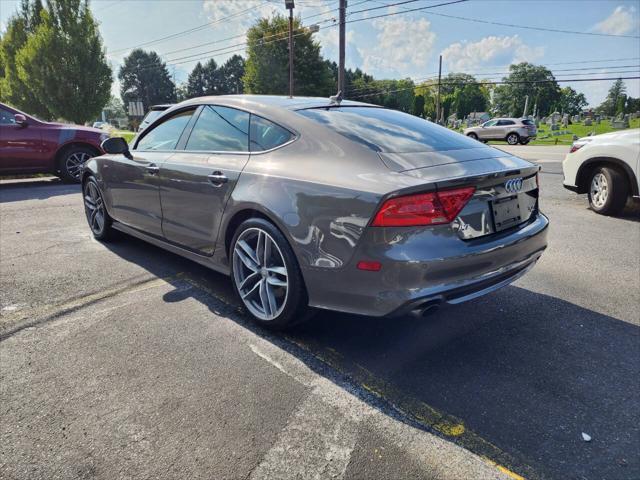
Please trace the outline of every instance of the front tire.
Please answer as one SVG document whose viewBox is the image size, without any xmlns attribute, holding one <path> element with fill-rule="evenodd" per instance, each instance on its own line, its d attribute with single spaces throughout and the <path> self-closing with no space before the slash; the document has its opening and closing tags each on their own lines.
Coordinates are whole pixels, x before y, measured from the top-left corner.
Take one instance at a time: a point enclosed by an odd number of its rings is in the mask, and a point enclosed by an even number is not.
<svg viewBox="0 0 640 480">
<path fill-rule="evenodd" d="M 85 163 L 91 158 L 96 156 L 96 152 L 90 148 L 81 146 L 72 146 L 61 153 L 58 167 L 59 169 L 59 175 L 63 181 L 70 183 L 80 183 L 83 168 Z"/>
<path fill-rule="evenodd" d="M 514 132 L 509 134 L 508 134 L 506 138 L 506 142 L 510 145 L 516 145 L 520 142 L 520 138 L 518 134 Z"/>
<path fill-rule="evenodd" d="M 473 133 L 471 133 L 467 134 L 468 137 L 475 140 L 478 140 L 478 138 L 477 134 Z"/>
<path fill-rule="evenodd" d="M 626 203 L 628 195 L 628 185 L 626 179 L 623 174 L 616 170 L 608 167 L 598 167 L 593 172 L 590 179 L 589 188 L 589 203 L 591 208 L 597 213 L 604 215 L 615 215 L 621 212 Z"/>
<path fill-rule="evenodd" d="M 86 218 L 94 238 L 101 241 L 106 241 L 111 240 L 114 236 L 115 232 L 112 226 L 112 220 L 106 210 L 102 194 L 95 179 L 92 175 L 84 182 L 83 189 L 83 195 Z"/>
<path fill-rule="evenodd" d="M 256 323 L 267 328 L 279 330 L 287 328 L 306 319 L 308 311 L 308 300 L 299 266 L 295 256 L 284 235 L 272 223 L 260 218 L 245 220 L 237 229 L 230 246 L 231 274 L 234 289 L 248 312 Z"/>
</svg>

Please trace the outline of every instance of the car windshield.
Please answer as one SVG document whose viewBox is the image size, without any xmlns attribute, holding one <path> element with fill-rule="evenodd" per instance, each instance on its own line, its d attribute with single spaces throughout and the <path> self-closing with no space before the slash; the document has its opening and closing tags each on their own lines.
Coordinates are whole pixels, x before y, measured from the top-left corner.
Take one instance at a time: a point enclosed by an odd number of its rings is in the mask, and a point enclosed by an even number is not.
<svg viewBox="0 0 640 480">
<path fill-rule="evenodd" d="M 378 152 L 397 153 L 406 153 L 474 148 L 478 147 L 478 142 L 418 117 L 389 109 L 373 107 L 331 107 L 300 110 L 296 112 L 327 127 L 352 140 L 362 144 Z"/>
</svg>

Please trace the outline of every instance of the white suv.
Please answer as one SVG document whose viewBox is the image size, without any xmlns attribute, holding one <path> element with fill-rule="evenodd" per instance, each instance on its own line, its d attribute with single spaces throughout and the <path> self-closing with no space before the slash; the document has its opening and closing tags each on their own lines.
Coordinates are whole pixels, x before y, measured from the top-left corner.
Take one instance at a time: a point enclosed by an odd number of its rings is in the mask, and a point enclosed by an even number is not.
<svg viewBox="0 0 640 480">
<path fill-rule="evenodd" d="M 569 152 L 563 161 L 564 187 L 577 193 L 588 193 L 590 206 L 597 213 L 608 215 L 615 215 L 623 209 L 629 196 L 639 198 L 640 142 L 640 128 L 582 138 L 574 142 Z"/>
</svg>

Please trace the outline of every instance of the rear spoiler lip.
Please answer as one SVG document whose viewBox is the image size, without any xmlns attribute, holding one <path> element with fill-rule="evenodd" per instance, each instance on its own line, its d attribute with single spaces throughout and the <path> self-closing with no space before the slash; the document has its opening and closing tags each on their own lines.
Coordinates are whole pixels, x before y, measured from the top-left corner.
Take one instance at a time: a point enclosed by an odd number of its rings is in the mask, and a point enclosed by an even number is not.
<svg viewBox="0 0 640 480">
<path fill-rule="evenodd" d="M 475 186 L 480 183 L 493 179 L 521 176 L 525 179 L 535 176 L 541 169 L 540 165 L 531 164 L 530 167 L 515 169 L 506 169 L 495 171 L 474 175 L 464 175 L 456 177 L 451 177 L 436 181 L 399 189 L 388 193 L 382 197 L 383 202 L 391 198 L 419 193 L 426 193 L 445 189 L 468 186 Z M 433 167 L 423 167 L 426 168 L 435 168 Z"/>
</svg>

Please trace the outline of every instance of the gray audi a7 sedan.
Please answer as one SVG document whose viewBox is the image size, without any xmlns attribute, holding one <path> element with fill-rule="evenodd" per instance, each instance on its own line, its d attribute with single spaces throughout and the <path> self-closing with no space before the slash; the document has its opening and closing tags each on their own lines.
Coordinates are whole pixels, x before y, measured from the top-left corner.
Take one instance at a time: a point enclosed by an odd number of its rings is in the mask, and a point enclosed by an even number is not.
<svg viewBox="0 0 640 480">
<path fill-rule="evenodd" d="M 282 329 L 304 318 L 309 307 L 374 316 L 422 314 L 442 304 L 458 304 L 508 285 L 529 270 L 545 251 L 548 220 L 539 210 L 538 166 L 415 116 L 369 104 L 320 98 L 236 95 L 190 99 L 167 109 L 128 145 L 122 138 L 111 138 L 102 143 L 107 154 L 87 161 L 82 178 L 86 216 L 95 239 L 108 240 L 116 230 L 135 236 L 230 276 L 236 292 L 251 316 L 261 325 Z"/>
</svg>

